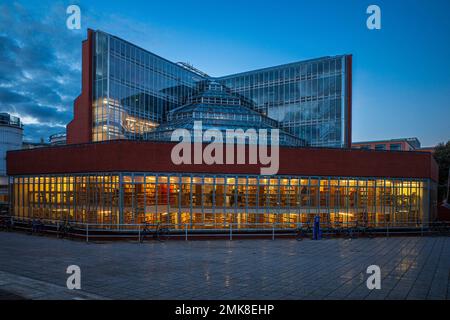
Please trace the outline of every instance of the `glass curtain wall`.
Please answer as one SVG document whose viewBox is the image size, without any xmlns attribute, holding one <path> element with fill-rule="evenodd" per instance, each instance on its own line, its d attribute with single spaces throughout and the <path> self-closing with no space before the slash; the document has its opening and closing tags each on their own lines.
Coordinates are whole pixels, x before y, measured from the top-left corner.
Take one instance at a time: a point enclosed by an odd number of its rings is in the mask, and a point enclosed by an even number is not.
<svg viewBox="0 0 450 320">
<path fill-rule="evenodd" d="M 196 82 L 202 80 L 201 76 L 189 71 L 182 67 L 118 38 L 103 32 L 96 31 L 94 35 L 94 67 L 93 110 L 93 141 L 99 141 L 119 139 L 142 139 L 142 135 L 155 129 L 163 120 L 167 111 L 177 106 L 182 105 L 191 94 Z"/>
<path fill-rule="evenodd" d="M 346 139 L 345 134 L 346 121 L 347 117 L 345 110 L 346 102 L 345 78 L 346 74 L 346 56 L 337 56 L 301 62 L 228 76 L 217 79 L 234 92 L 238 93 L 255 102 L 258 111 L 280 122 L 283 127 L 298 137 L 307 141 L 311 146 L 324 147 L 344 147 Z"/>
<path fill-rule="evenodd" d="M 428 180 L 331 177 L 283 177 L 155 174 L 146 173 L 114 174 L 12 177 L 12 211 L 17 218 L 35 218 L 61 220 L 97 224 L 104 227 L 114 227 L 119 224 L 158 223 L 170 224 L 174 228 L 220 229 L 229 227 L 230 222 L 235 227 L 242 229 L 271 228 L 275 224 L 277 228 L 294 228 L 300 223 L 311 223 L 315 215 L 320 215 L 323 227 L 336 227 L 360 224 L 376 227 L 395 226 L 419 226 L 428 221 L 435 191 L 434 184 Z"/>
<path fill-rule="evenodd" d="M 154 130 L 166 117 L 168 111 L 186 103 L 193 94 L 197 82 L 206 80 L 205 76 L 194 72 L 116 37 L 97 30 L 94 34 L 93 61 L 94 65 L 93 112 L 93 141 L 100 141 L 118 139 L 143 139 L 143 135 Z M 215 79 L 234 92 L 254 102 L 256 110 L 281 123 L 282 127 L 299 138 L 306 140 L 311 146 L 328 147 L 344 147 L 347 139 L 345 135 L 347 122 L 346 105 L 346 56 L 336 56 L 300 62 L 223 77 Z"/>
</svg>

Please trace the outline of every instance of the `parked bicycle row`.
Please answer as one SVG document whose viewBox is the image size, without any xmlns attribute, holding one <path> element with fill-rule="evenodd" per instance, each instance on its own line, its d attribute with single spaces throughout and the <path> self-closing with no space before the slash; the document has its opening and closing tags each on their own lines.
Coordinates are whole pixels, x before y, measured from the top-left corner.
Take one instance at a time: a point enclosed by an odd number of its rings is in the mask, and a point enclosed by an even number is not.
<svg viewBox="0 0 450 320">
<path fill-rule="evenodd" d="M 187 238 L 196 234 L 220 236 L 220 234 L 230 235 L 230 240 L 233 235 L 260 235 L 265 234 L 273 237 L 280 236 L 295 237 L 298 241 L 309 238 L 316 239 L 338 237 L 352 239 L 359 237 L 387 236 L 397 234 L 407 234 L 441 236 L 450 236 L 450 223 L 444 222 L 438 222 L 430 223 L 426 228 L 414 226 L 407 228 L 398 228 L 393 227 L 387 228 L 374 227 L 363 223 L 356 223 L 349 226 L 342 224 L 329 224 L 309 222 L 301 224 L 296 228 L 288 227 L 275 224 L 271 226 L 259 226 L 255 225 L 253 229 L 244 230 L 236 228 L 232 223 L 220 230 L 214 230 L 214 232 L 206 228 L 193 228 L 186 225 L 177 227 L 159 222 L 152 224 L 148 223 L 132 225 L 126 224 L 120 229 L 109 229 L 102 225 L 73 223 L 69 221 L 48 220 L 36 218 L 19 220 L 9 216 L 0 216 L 0 230 L 6 231 L 21 230 L 34 235 L 53 234 L 60 238 L 138 238 L 139 242 L 143 242 L 147 239 L 162 241 L 172 238 Z"/>
</svg>

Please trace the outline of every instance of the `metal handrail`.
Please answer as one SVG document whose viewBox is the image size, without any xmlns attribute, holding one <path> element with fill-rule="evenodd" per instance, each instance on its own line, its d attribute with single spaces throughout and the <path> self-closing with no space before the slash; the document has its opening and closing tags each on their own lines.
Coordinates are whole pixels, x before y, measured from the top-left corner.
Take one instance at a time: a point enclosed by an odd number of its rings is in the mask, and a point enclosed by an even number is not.
<svg viewBox="0 0 450 320">
<path fill-rule="evenodd" d="M 41 218 L 34 218 L 22 217 L 18 218 L 13 216 L 3 216 L 11 219 L 16 222 L 20 222 L 38 220 L 42 222 L 46 222 L 52 225 L 57 225 L 63 223 L 68 223 L 73 226 L 91 226 L 111 227 L 115 228 L 123 226 L 125 227 L 162 226 L 170 226 L 175 227 L 172 229 L 184 229 L 185 225 L 196 226 L 208 226 L 203 230 L 211 230 L 211 227 L 216 227 L 223 226 L 223 229 L 227 229 L 231 226 L 243 226 L 247 225 L 254 226 L 268 226 L 270 229 L 274 226 L 289 226 L 283 229 L 295 229 L 312 222 L 272 222 L 262 223 L 254 222 L 238 223 L 234 222 L 212 223 L 126 223 L 112 224 L 88 222 L 80 222 L 69 220 Z M 359 222 L 337 222 L 339 223 L 320 222 L 322 229 L 325 229 L 329 227 L 333 228 L 333 225 L 341 227 L 356 227 L 379 228 L 384 228 L 387 226 L 394 228 L 410 228 L 413 226 L 420 228 L 421 224 L 417 222 L 380 223 L 376 224 L 370 223 L 366 225 Z M 426 222 L 425 225 L 429 227 L 450 224 L 450 221 L 439 221 L 435 222 Z M 235 228 L 239 230 L 243 228 Z"/>
<path fill-rule="evenodd" d="M 84 235 L 88 243 L 90 238 L 98 238 L 111 237 L 111 234 L 101 234 L 101 232 L 114 232 L 113 237 L 128 237 L 133 234 L 137 233 L 140 239 L 141 230 L 145 227 L 152 229 L 161 228 L 168 228 L 173 235 L 182 236 L 187 240 L 189 234 L 199 233 L 206 234 L 213 236 L 228 233 L 231 241 L 235 233 L 255 232 L 255 234 L 264 234 L 271 235 L 273 240 L 281 233 L 292 234 L 297 230 L 312 223 L 227 223 L 143 223 L 121 224 L 110 225 L 99 223 L 77 222 L 66 220 L 61 220 L 41 218 L 31 218 L 23 217 L 19 218 L 11 216 L 2 216 L 11 219 L 11 224 L 29 223 L 34 220 L 39 221 L 47 228 L 46 232 L 53 233 L 57 233 L 58 229 L 61 224 L 69 224 L 76 233 L 71 233 L 74 235 Z M 391 224 L 381 223 L 377 225 L 364 225 L 357 222 L 340 222 L 337 226 L 332 223 L 326 222 L 321 222 L 321 229 L 324 234 L 336 234 L 350 230 L 357 232 L 364 230 L 368 232 L 384 233 L 388 236 L 394 234 L 417 233 L 424 235 L 442 231 L 450 233 L 450 221 L 440 221 L 438 222 L 428 222 L 424 225 L 416 222 L 404 222 L 397 224 Z M 47 227 L 55 227 L 55 230 L 49 229 Z"/>
</svg>

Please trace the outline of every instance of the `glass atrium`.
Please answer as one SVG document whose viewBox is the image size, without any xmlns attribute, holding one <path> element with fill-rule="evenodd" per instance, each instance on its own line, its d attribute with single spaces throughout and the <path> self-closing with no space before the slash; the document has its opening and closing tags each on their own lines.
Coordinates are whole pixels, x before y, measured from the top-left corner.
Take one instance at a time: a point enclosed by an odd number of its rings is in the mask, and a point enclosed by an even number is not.
<svg viewBox="0 0 450 320">
<path fill-rule="evenodd" d="M 100 141 L 120 139 L 141 140 L 160 125 L 169 121 L 177 121 L 171 111 L 189 103 L 195 104 L 199 102 L 192 99 L 196 89 L 206 80 L 217 82 L 229 88 L 229 92 L 240 96 L 240 102 L 247 101 L 253 110 L 259 113 L 264 119 L 269 118 L 277 122 L 284 131 L 314 147 L 334 147 L 341 148 L 347 146 L 350 138 L 346 136 L 349 116 L 346 111 L 349 100 L 346 79 L 347 62 L 346 55 L 304 61 L 217 78 L 210 77 L 206 74 L 184 63 L 174 63 L 121 39 L 101 31 L 94 31 L 94 82 L 92 108 L 93 116 L 92 141 Z M 238 119 L 240 116 L 239 107 L 243 108 L 247 105 L 243 103 L 232 108 Z M 232 103 L 233 99 L 225 98 L 225 104 Z M 222 113 L 211 109 L 211 113 Z M 203 97 L 205 103 L 209 98 Z"/>
<path fill-rule="evenodd" d="M 187 129 L 193 137 L 196 120 L 201 123 L 202 133 L 209 129 L 219 130 L 226 138 L 226 130 L 241 130 L 248 133 L 248 130 L 257 130 L 266 129 L 268 144 L 271 141 L 269 137 L 273 129 L 279 129 L 279 145 L 290 146 L 304 146 L 307 144 L 300 139 L 280 128 L 278 122 L 255 111 L 253 102 L 231 91 L 220 83 L 212 80 L 205 80 L 198 83 L 196 93 L 190 97 L 185 105 L 176 108 L 169 111 L 167 117 L 167 121 L 157 128 L 156 131 L 145 134 L 145 140 L 156 140 L 171 141 L 172 132 L 177 129 Z M 258 143 L 258 138 L 255 133 L 255 140 L 248 138 L 245 142 L 252 143 Z"/>
</svg>

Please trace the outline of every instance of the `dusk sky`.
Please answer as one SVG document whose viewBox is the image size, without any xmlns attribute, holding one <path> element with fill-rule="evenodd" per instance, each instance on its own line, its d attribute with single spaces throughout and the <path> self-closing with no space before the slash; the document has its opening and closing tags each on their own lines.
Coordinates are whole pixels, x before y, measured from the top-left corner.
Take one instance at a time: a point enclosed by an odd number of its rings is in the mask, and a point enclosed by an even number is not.
<svg viewBox="0 0 450 320">
<path fill-rule="evenodd" d="M 184 61 L 213 76 L 219 76 L 312 58 L 349 53 L 353 55 L 353 141 L 416 137 L 427 147 L 450 139 L 450 10 L 450 0 L 412 0 L 367 1 L 363 0 L 247 1 L 46 1 L 2 1 L 0 3 L 0 112 L 8 112 L 21 117 L 25 125 L 25 140 L 47 139 L 50 134 L 63 131 L 72 116 L 73 101 L 80 92 L 81 82 L 81 41 L 86 38 L 86 28 L 99 29 L 120 37 L 175 62 Z M 366 26 L 366 9 L 371 3 L 381 7 L 382 30 L 368 30 Z M 66 29 L 66 7 L 75 3 L 81 7 L 81 30 Z"/>
</svg>

